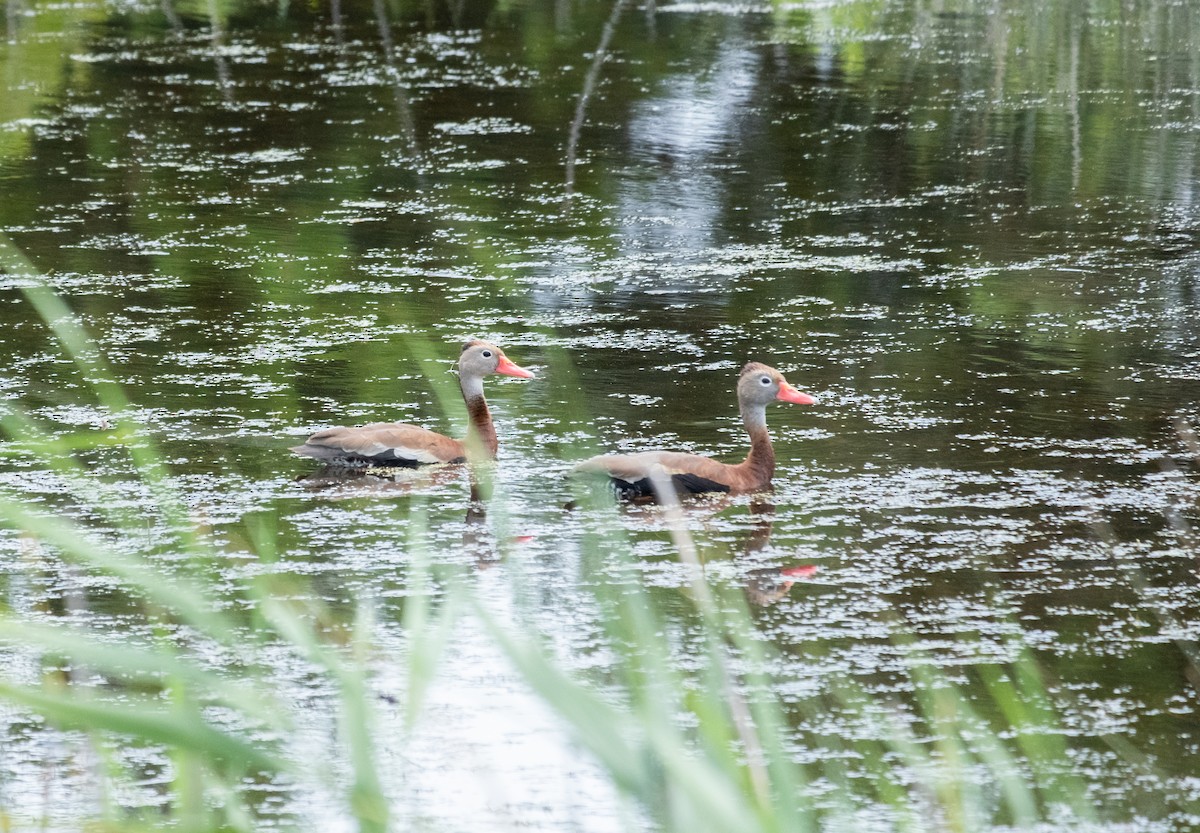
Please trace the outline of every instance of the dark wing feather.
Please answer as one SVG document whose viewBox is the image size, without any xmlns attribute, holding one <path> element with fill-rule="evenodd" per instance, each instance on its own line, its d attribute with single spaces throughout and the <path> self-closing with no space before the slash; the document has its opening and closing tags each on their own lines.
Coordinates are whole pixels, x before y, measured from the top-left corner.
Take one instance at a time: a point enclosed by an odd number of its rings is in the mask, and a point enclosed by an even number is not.
<svg viewBox="0 0 1200 833">
<path fill-rule="evenodd" d="M 718 478 L 726 476 L 731 467 L 701 456 L 674 452 L 643 452 L 629 455 L 600 455 L 581 462 L 574 468 L 576 473 L 602 473 L 608 476 L 618 498 L 622 500 L 639 500 L 655 496 L 651 472 L 657 466 L 670 478 L 677 495 L 690 495 L 714 492 L 730 492 L 731 485 Z"/>
</svg>

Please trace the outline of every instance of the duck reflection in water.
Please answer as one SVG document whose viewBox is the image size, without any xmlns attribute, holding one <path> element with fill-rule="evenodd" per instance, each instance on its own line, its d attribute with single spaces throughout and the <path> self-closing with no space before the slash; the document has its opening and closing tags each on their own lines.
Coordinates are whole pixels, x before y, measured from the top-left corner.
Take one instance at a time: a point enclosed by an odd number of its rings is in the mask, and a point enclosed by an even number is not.
<svg viewBox="0 0 1200 833">
<path fill-rule="evenodd" d="M 814 565 L 795 565 L 790 566 L 748 569 L 745 573 L 744 588 L 748 601 L 755 606 L 767 606 L 775 604 L 785 597 L 797 580 L 810 577 L 817 572 L 818 567 Z M 755 520 L 742 551 L 741 558 L 754 562 L 769 546 L 773 528 L 775 508 L 769 501 L 757 499 L 750 504 L 750 511 Z"/>
<path fill-rule="evenodd" d="M 486 464 L 452 464 L 418 469 L 396 468 L 379 468 L 356 469 L 340 465 L 325 466 L 316 471 L 296 478 L 296 482 L 309 489 L 322 491 L 325 497 L 335 500 L 377 496 L 382 497 L 405 496 L 459 483 L 465 468 L 468 474 L 470 489 L 462 536 L 463 553 L 473 558 L 477 567 L 484 569 L 500 563 L 501 557 L 495 533 L 488 521 L 486 506 L 492 492 L 490 470 Z M 513 538 L 513 543 L 525 543 L 530 539 L 524 535 Z"/>
<path fill-rule="evenodd" d="M 748 507 L 751 523 L 743 544 L 734 550 L 734 560 L 738 565 L 744 591 L 749 602 L 756 606 L 767 606 L 777 603 L 786 596 L 796 582 L 814 576 L 820 568 L 815 565 L 754 566 L 779 560 L 769 551 L 775 516 L 775 506 L 764 493 L 752 497 Z M 716 515 L 739 505 L 738 499 L 721 495 L 675 503 L 673 507 L 683 514 L 683 524 L 690 530 Z M 627 521 L 642 527 L 661 528 L 665 517 L 663 508 L 651 502 L 639 501 L 621 514 Z"/>
<path fill-rule="evenodd" d="M 501 520 L 499 530 L 504 537 L 497 537 L 497 527 L 488 521 L 488 506 L 496 489 L 494 464 L 486 461 L 470 465 L 470 494 L 464 525 L 462 541 L 464 553 L 472 556 L 478 569 L 486 569 L 501 562 L 511 546 L 529 544 L 536 536 L 524 534 L 512 534 L 504 520 L 506 516 L 505 507 L 501 504 L 497 515 Z"/>
<path fill-rule="evenodd" d="M 464 553 L 471 556 L 479 569 L 487 569 L 501 561 L 494 532 L 488 524 L 485 497 L 491 491 L 482 486 L 474 471 L 472 471 L 469 501 L 463 528 L 462 543 Z"/>
</svg>

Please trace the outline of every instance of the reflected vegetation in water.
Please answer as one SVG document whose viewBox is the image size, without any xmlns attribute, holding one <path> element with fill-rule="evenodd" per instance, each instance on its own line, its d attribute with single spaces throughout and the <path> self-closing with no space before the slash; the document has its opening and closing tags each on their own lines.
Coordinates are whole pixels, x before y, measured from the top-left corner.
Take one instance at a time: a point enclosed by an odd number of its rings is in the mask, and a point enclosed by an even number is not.
<svg viewBox="0 0 1200 833">
<path fill-rule="evenodd" d="M 119 544 L 172 576 L 202 581 L 225 607 L 253 611 L 243 587 L 272 576 L 332 634 L 369 607 L 371 684 L 379 693 L 380 781 L 395 823 L 431 829 L 649 829 L 494 646 L 484 619 L 466 614 L 430 641 L 446 650 L 426 691 L 408 691 L 416 622 L 470 584 L 497 618 L 539 632 L 563 666 L 620 702 L 620 652 L 604 613 L 628 568 L 663 614 L 669 664 L 697 688 L 706 651 L 692 581 L 660 509 L 562 511 L 569 465 L 599 451 L 672 447 L 736 463 L 745 444 L 728 390 L 745 360 L 769 362 L 822 404 L 771 426 L 779 461 L 770 508 L 746 498 L 687 506 L 682 517 L 718 599 L 745 599 L 787 721 L 784 747 L 814 775 L 805 794 L 833 823 L 890 830 L 893 809 L 875 793 L 839 805 L 846 784 L 871 781 L 870 764 L 844 746 L 845 780 L 814 767 L 845 739 L 881 741 L 897 726 L 929 724 L 911 658 L 939 668 L 992 724 L 1003 719 L 986 668 L 1035 656 L 1086 797 L 1102 829 L 1181 830 L 1195 825 L 1197 751 L 1195 457 L 1175 425 L 1200 423 L 1197 162 L 1200 158 L 1200 13 L 1191 2 L 967 2 L 414 4 L 381 0 L 266 6 L 221 0 L 128 4 L 7 1 L 0 102 L 0 387 L 7 400 L 0 481 L 5 497 L 102 531 L 141 525 Z M 321 426 L 401 420 L 465 435 L 449 354 L 467 337 L 493 338 L 539 369 L 538 379 L 487 389 L 503 442 L 483 493 L 462 465 L 414 475 L 320 472 L 285 451 Z M 171 806 L 178 762 L 151 743 L 94 747 L 4 705 L 0 802 L 16 825 L 75 830 L 105 800 L 128 812 Z M 173 645 L 222 675 L 238 664 L 171 627 L 157 633 L 139 593 L 94 569 L 67 565 L 26 534 L 4 533 L 0 586 L 8 613 L 30 623 L 69 622 Z M 311 791 L 265 778 L 240 786 L 255 827 L 349 828 L 351 765 L 339 761 Z M 268 643 L 262 675 L 297 711 L 294 757 L 321 760 L 337 732 L 336 695 L 305 658 Z M 98 400 L 21 292 L 32 282 L 22 262 L 44 276 L 96 341 L 134 405 Z M 124 420 L 134 419 L 161 450 L 178 502 L 216 558 L 194 559 L 169 545 L 169 522 L 149 511 L 161 489 L 134 476 Z M 11 681 L 80 685 L 51 654 L 4 648 Z M 847 680 L 883 704 L 856 711 L 830 698 Z M 102 800 L 107 765 L 134 775 Z M 21 439 L 26 416 L 52 445 Z M 973 829 L 1010 824 L 998 811 Z M 236 625 L 256 645 L 255 621 Z"/>
</svg>

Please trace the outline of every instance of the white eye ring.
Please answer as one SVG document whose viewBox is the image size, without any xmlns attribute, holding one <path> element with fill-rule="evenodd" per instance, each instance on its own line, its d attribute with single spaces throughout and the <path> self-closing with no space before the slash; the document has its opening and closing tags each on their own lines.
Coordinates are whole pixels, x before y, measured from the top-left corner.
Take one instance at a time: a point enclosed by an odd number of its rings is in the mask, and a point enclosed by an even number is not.
<svg viewBox="0 0 1200 833">
<path fill-rule="evenodd" d="M 760 377 L 760 382 L 765 386 L 770 385 L 772 380 L 768 376 Z"/>
<path fill-rule="evenodd" d="M 484 350 L 481 355 L 485 358 L 491 358 L 493 354 L 490 350 Z"/>
</svg>

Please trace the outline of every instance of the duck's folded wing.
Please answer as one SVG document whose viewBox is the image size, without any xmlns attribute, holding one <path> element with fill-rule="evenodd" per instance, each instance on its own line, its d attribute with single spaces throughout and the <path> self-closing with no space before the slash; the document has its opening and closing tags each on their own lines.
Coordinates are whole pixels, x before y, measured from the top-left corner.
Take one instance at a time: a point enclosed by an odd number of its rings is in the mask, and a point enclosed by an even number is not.
<svg viewBox="0 0 1200 833">
<path fill-rule="evenodd" d="M 416 465 L 465 461 L 465 450 L 461 442 L 421 427 L 402 423 L 374 423 L 360 428 L 334 427 L 313 434 L 305 443 L 292 449 L 295 453 L 327 460 L 363 461 L 385 465 Z"/>
</svg>

